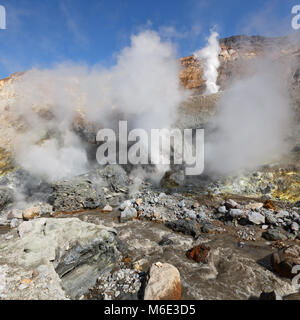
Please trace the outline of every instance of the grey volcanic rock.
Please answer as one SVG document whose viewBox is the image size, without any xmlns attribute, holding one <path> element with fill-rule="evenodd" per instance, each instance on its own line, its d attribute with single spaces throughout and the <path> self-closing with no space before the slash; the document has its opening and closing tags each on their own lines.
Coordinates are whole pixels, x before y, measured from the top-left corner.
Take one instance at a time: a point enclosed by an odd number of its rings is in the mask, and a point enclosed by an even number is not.
<svg viewBox="0 0 300 320">
<path fill-rule="evenodd" d="M 126 207 L 124 211 L 121 212 L 120 221 L 121 223 L 125 223 L 126 222 L 135 219 L 133 218 L 137 218 L 137 210 L 135 208 L 131 207 Z"/>
<path fill-rule="evenodd" d="M 9 204 L 13 202 L 14 198 L 13 190 L 9 188 L 4 187 L 0 187 L 0 210 L 2 210 Z"/>
<path fill-rule="evenodd" d="M 75 211 L 85 209 L 93 209 L 105 206 L 105 201 L 104 194 L 100 187 L 88 180 L 82 180 L 77 178 L 73 180 L 57 182 L 52 185 L 53 191 L 52 196 L 51 194 L 50 202 L 53 206 L 54 211 L 59 212 Z"/>
<path fill-rule="evenodd" d="M 262 236 L 264 238 L 267 240 L 272 241 L 282 240 L 286 240 L 288 238 L 283 234 L 281 233 L 280 229 L 276 229 L 278 228 L 274 229 L 270 229 L 263 233 Z"/>
<path fill-rule="evenodd" d="M 118 192 L 120 191 L 125 192 L 128 190 L 128 186 L 130 182 L 127 174 L 125 170 L 121 166 L 116 164 L 117 165 L 108 165 L 103 168 L 98 169 L 90 171 L 86 174 L 80 176 L 81 179 L 85 179 L 90 181 L 96 184 L 99 184 L 104 187 L 107 187 L 114 191 Z"/>
<path fill-rule="evenodd" d="M 88 291 L 90 287 L 94 286 L 98 277 L 104 272 L 115 266 L 119 255 L 119 241 L 114 229 L 83 222 L 78 219 L 49 219 L 44 218 L 22 223 L 19 227 L 20 238 L 7 241 L 1 244 L 0 267 L 1 272 L 0 299 L 59 299 L 76 298 Z M 38 270 L 39 276 L 32 279 L 33 270 Z"/>
<path fill-rule="evenodd" d="M 194 237 L 197 235 L 198 231 L 197 225 L 195 221 L 189 220 L 179 219 L 179 220 L 168 222 L 167 221 L 166 226 L 174 231 L 184 233 L 182 234 L 190 235 Z"/>
</svg>

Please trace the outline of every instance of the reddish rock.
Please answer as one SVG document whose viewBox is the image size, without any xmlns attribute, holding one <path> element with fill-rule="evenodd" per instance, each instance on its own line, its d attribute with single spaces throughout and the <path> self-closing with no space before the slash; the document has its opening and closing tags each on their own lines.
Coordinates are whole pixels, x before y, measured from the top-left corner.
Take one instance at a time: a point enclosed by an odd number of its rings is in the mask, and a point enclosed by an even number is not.
<svg viewBox="0 0 300 320">
<path fill-rule="evenodd" d="M 207 263 L 207 260 L 210 250 L 211 249 L 203 244 L 200 245 L 195 247 L 191 249 L 186 252 L 186 256 L 190 259 L 193 260 L 198 263 L 202 262 L 203 263 Z"/>
<path fill-rule="evenodd" d="M 24 220 L 26 221 L 31 220 L 40 215 L 40 209 L 37 207 L 34 207 L 24 210 L 22 215 Z"/>
<path fill-rule="evenodd" d="M 275 205 L 271 200 L 267 200 L 264 204 L 264 208 L 271 210 L 275 210 L 274 211 L 276 210 L 276 206 Z"/>
<path fill-rule="evenodd" d="M 146 287 L 144 296 L 144 300 L 181 300 L 182 291 L 180 278 L 180 274 L 177 268 L 169 264 L 165 263 L 163 264 L 158 262 L 158 263 L 152 265 L 150 272 L 150 278 Z"/>
</svg>

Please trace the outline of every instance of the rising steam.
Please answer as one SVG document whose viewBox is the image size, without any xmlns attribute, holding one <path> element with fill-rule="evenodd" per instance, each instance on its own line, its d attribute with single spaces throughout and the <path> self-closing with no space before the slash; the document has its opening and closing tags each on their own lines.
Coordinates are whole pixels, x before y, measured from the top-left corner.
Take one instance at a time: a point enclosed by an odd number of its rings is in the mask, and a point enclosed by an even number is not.
<svg viewBox="0 0 300 320">
<path fill-rule="evenodd" d="M 19 165 L 32 173 L 50 181 L 73 175 L 81 174 L 88 169 L 88 161 L 84 146 L 72 129 L 76 119 L 83 118 L 86 123 L 91 122 L 96 123 L 98 127 L 111 128 L 120 118 L 128 121 L 132 127 L 145 129 L 158 128 L 168 128 L 175 121 L 179 104 L 187 97 L 187 93 L 180 89 L 179 78 L 180 65 L 175 48 L 171 43 L 162 41 L 157 33 L 150 31 L 146 31 L 131 37 L 131 46 L 122 50 L 118 57 L 116 65 L 109 69 L 104 70 L 96 67 L 91 69 L 84 66 L 63 64 L 53 69 L 41 70 L 32 70 L 24 74 L 19 80 L 12 84 L 12 89 L 15 97 L 11 106 L 12 110 L 24 119 L 28 128 L 25 134 L 20 137 L 16 149 L 16 160 Z"/>
<path fill-rule="evenodd" d="M 219 86 L 217 85 L 218 71 L 219 65 L 220 67 L 219 55 L 221 51 L 218 39 L 219 35 L 216 31 L 211 31 L 211 34 L 208 40 L 208 43 L 206 47 L 198 51 L 194 54 L 195 58 L 199 60 L 203 67 L 203 77 L 206 82 L 206 90 L 205 94 L 211 94 L 219 92 Z"/>
<path fill-rule="evenodd" d="M 285 139 L 291 124 L 291 104 L 288 93 L 287 84 L 283 76 L 284 73 L 283 66 L 271 60 L 263 59 L 252 63 L 252 68 L 253 74 L 248 78 L 236 81 L 228 90 L 224 92 L 221 99 L 218 104 L 218 115 L 212 119 L 213 134 L 209 135 L 205 150 L 206 154 L 207 164 L 211 172 L 222 174 L 236 173 L 238 170 L 246 168 L 251 169 L 263 164 L 267 161 L 274 160 L 274 157 L 279 156 L 288 149 Z"/>
</svg>

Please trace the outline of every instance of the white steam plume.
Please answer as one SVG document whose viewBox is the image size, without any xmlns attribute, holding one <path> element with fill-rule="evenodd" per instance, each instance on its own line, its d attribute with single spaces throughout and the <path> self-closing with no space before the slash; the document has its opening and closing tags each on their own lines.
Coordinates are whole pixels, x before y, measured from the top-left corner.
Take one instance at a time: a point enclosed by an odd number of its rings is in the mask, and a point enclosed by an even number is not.
<svg viewBox="0 0 300 320">
<path fill-rule="evenodd" d="M 205 94 L 211 94 L 219 92 L 219 86 L 217 85 L 218 73 L 218 69 L 220 65 L 219 56 L 221 51 L 218 39 L 219 35 L 216 31 L 211 31 L 211 34 L 208 40 L 208 43 L 206 47 L 194 53 L 195 58 L 201 61 L 203 65 L 203 77 L 206 82 L 206 90 Z"/>
<path fill-rule="evenodd" d="M 146 31 L 131 37 L 131 46 L 122 50 L 118 57 L 116 65 L 109 69 L 103 69 L 96 67 L 90 69 L 81 65 L 62 64 L 52 69 L 39 70 L 35 69 L 25 73 L 19 80 L 11 84 L 10 89 L 14 91 L 14 99 L 10 107 L 12 111 L 18 114 L 27 122 L 28 130 L 19 138 L 16 150 L 16 160 L 20 166 L 50 181 L 85 172 L 88 166 L 87 156 L 81 143 L 72 130 L 74 119 L 81 115 L 85 120 L 94 122 L 101 127 L 109 128 L 114 126 L 119 116 L 124 120 L 128 120 L 131 126 L 145 129 L 169 127 L 176 118 L 178 106 L 188 96 L 180 87 L 179 78 L 180 64 L 175 48 L 171 43 L 162 41 L 157 33 L 150 31 Z"/>
<path fill-rule="evenodd" d="M 247 168 L 252 169 L 283 154 L 286 150 L 287 146 L 285 139 L 291 124 L 291 112 L 290 101 L 286 84 L 283 74 L 282 66 L 274 62 L 263 59 L 264 60 L 254 62 L 252 67 L 253 75 L 249 78 L 236 81 L 229 90 L 224 92 L 218 104 L 218 113 L 216 117 L 212 119 L 212 126 L 215 132 L 209 136 L 205 149 L 206 155 L 207 165 L 211 171 L 221 174 L 235 173 L 239 170 Z"/>
</svg>

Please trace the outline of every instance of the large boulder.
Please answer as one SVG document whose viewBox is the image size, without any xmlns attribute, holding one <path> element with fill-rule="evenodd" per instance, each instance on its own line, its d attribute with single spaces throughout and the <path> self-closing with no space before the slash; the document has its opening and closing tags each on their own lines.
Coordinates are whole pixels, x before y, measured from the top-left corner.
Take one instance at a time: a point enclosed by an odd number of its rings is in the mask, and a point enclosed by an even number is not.
<svg viewBox="0 0 300 320">
<path fill-rule="evenodd" d="M 93 170 L 84 175 L 80 176 L 82 179 L 86 179 L 90 181 L 95 184 L 99 184 L 112 190 L 117 192 L 122 191 L 120 192 L 125 192 L 128 190 L 128 186 L 130 181 L 126 172 L 120 165 L 114 164 L 116 165 L 108 165 L 103 168 Z"/>
<path fill-rule="evenodd" d="M 297 275 L 292 272 L 294 266 L 299 265 L 300 265 L 300 246 L 298 245 L 291 245 L 291 246 L 281 249 L 274 253 L 273 253 L 271 261 L 274 269 L 276 273 L 283 277 L 289 278 L 293 278 Z"/>
<path fill-rule="evenodd" d="M 47 299 L 74 299 L 87 292 L 89 288 L 94 286 L 98 277 L 104 272 L 114 268 L 119 256 L 119 241 L 114 229 L 83 222 L 76 218 L 66 219 L 41 218 L 22 223 L 18 228 L 19 237 L 1 243 L 0 268 L 1 272 L 0 299 Z"/>
<path fill-rule="evenodd" d="M 163 264 L 158 262 L 158 263 L 152 265 L 150 272 L 150 278 L 146 287 L 144 296 L 144 300 L 180 300 L 182 292 L 181 287 L 180 274 L 177 268 L 169 264 L 165 263 Z"/>
<path fill-rule="evenodd" d="M 52 185 L 53 191 L 49 201 L 52 205 L 55 212 L 61 212 L 76 211 L 86 209 L 95 209 L 101 207 L 103 208 L 106 204 L 103 190 L 97 185 L 88 180 L 76 178 L 77 179 L 57 182 Z"/>
</svg>

